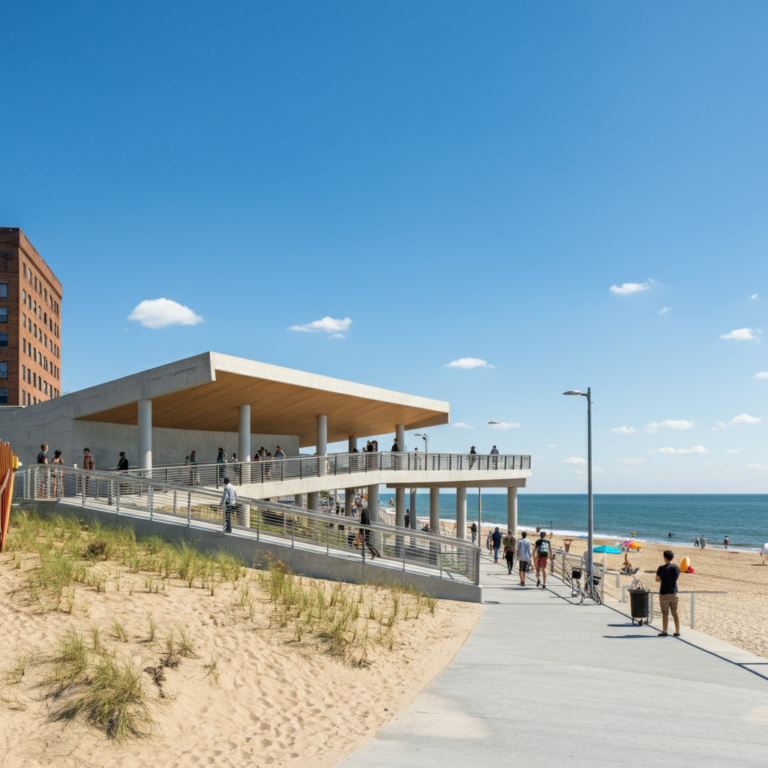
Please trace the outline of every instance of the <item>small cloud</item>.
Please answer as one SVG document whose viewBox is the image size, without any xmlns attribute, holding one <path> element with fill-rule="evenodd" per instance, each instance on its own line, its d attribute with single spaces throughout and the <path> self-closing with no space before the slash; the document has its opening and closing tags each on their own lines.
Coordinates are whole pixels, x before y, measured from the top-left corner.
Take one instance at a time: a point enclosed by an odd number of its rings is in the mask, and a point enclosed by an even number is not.
<svg viewBox="0 0 768 768">
<path fill-rule="evenodd" d="M 747 465 L 746 465 L 745 469 L 764 469 L 768 468 L 768 465 L 764 465 L 757 463 L 751 463 Z"/>
<path fill-rule="evenodd" d="M 754 300 L 758 298 L 758 294 L 755 293 L 749 297 L 749 299 Z"/>
<path fill-rule="evenodd" d="M 500 429 L 500 430 L 521 428 L 521 425 L 516 422 L 499 422 L 499 423 L 488 425 L 493 429 Z"/>
<path fill-rule="evenodd" d="M 610 292 L 615 295 L 629 295 L 647 290 L 650 288 L 650 282 L 643 283 L 625 283 L 619 286 L 614 284 L 610 288 Z"/>
<path fill-rule="evenodd" d="M 448 367 L 464 369 L 485 368 L 496 368 L 485 360 L 477 358 L 467 357 L 449 362 L 445 367 Z"/>
<path fill-rule="evenodd" d="M 469 429 L 473 429 L 476 427 L 466 424 L 468 423 L 462 422 L 458 422 L 451 425 L 457 428 Z"/>
<path fill-rule="evenodd" d="M 563 460 L 562 463 L 569 464 L 575 464 L 580 465 L 588 463 L 585 459 L 578 457 L 570 457 Z"/>
<path fill-rule="evenodd" d="M 579 470 L 573 470 L 573 474 L 578 475 L 583 475 L 584 473 L 583 471 Z"/>
<path fill-rule="evenodd" d="M 288 330 L 302 332 L 323 332 L 331 334 L 331 338 L 345 338 L 342 332 L 346 332 L 352 323 L 351 318 L 337 319 L 327 316 L 319 320 L 313 321 L 307 324 L 290 326 Z"/>
<path fill-rule="evenodd" d="M 730 423 L 731 425 L 746 424 L 752 425 L 761 423 L 761 419 L 758 417 L 749 416 L 751 415 L 744 413 L 733 418 Z"/>
<path fill-rule="evenodd" d="M 762 332 L 758 329 L 746 328 L 734 330 L 729 333 L 720 336 L 721 339 L 740 340 L 751 340 L 759 342 L 759 338 L 754 334 Z"/>
<path fill-rule="evenodd" d="M 696 445 L 691 448 L 684 448 L 676 449 L 671 447 L 667 447 L 658 449 L 654 449 L 648 452 L 650 454 L 707 454 L 708 450 L 704 447 L 700 445 Z"/>
<path fill-rule="evenodd" d="M 596 466 L 594 467 L 593 468 L 593 473 L 598 474 L 604 473 L 605 471 L 601 468 Z"/>
<path fill-rule="evenodd" d="M 666 428 L 678 430 L 683 430 L 692 428 L 695 426 L 695 422 L 686 420 L 666 420 L 662 422 L 652 422 L 645 427 L 643 431 L 650 433 L 657 433 L 659 428 Z"/>
<path fill-rule="evenodd" d="M 641 464 L 645 462 L 645 460 L 640 458 L 616 458 L 617 463 L 628 465 L 632 465 Z"/>
<path fill-rule="evenodd" d="M 635 434 L 636 432 L 635 428 L 628 426 L 620 426 L 622 427 L 612 428 L 611 432 L 622 434 Z"/>
<path fill-rule="evenodd" d="M 741 452 L 741 449 L 729 449 L 724 452 L 727 454 L 737 454 Z"/>
<path fill-rule="evenodd" d="M 671 311 L 671 308 L 669 307 L 663 307 L 659 312 L 659 314 L 665 314 Z"/>
<path fill-rule="evenodd" d="M 758 372 L 755 376 L 754 378 L 761 379 L 768 379 L 768 372 Z"/>
<path fill-rule="evenodd" d="M 548 444 L 547 447 L 550 448 L 555 448 L 558 446 L 555 444 Z"/>
<path fill-rule="evenodd" d="M 198 324 L 204 321 L 202 317 L 198 315 L 188 307 L 166 298 L 161 298 L 150 300 L 144 300 L 137 305 L 128 317 L 129 320 L 140 322 L 144 327 L 158 329 L 176 325 L 189 326 Z"/>
</svg>

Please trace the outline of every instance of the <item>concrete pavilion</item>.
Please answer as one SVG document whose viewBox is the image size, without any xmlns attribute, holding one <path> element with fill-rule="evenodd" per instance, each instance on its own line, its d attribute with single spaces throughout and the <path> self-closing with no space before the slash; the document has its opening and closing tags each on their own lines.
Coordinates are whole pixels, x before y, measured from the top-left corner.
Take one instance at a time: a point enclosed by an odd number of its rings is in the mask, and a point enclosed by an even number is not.
<svg viewBox="0 0 768 768">
<path fill-rule="evenodd" d="M 58 448 L 66 465 L 80 464 L 85 446 L 91 449 L 98 469 L 115 468 L 120 451 L 125 451 L 130 464 L 146 472 L 161 466 L 180 466 L 193 449 L 200 464 L 213 463 L 219 447 L 247 462 L 262 445 L 274 454 L 278 444 L 289 458 L 298 456 L 300 448 L 315 447 L 315 456 L 327 456 L 327 443 L 347 440 L 350 454 L 357 449 L 359 439 L 395 433 L 402 449 L 406 432 L 450 423 L 449 403 L 225 355 L 208 352 L 30 406 L 0 408 L 0 438 L 8 440 L 25 466 L 34 463 L 42 442 L 48 443 L 50 459 Z M 531 474 L 529 457 L 508 457 L 528 462 L 467 462 L 465 457 L 431 464 L 427 473 L 423 462 L 411 462 L 395 455 L 358 479 L 354 474 L 342 478 L 368 487 L 372 518 L 377 519 L 378 488 L 382 483 L 395 488 L 397 524 L 404 525 L 405 491 L 411 488 L 411 505 L 415 507 L 416 488 L 430 488 L 430 521 L 439 519 L 439 488 L 457 488 L 457 535 L 464 537 L 467 487 L 508 487 L 509 527 L 517 529 L 517 491 Z M 292 495 L 299 506 L 319 509 L 319 492 L 345 486 L 331 468 L 313 477 L 279 475 L 271 482 L 249 485 L 250 474 L 241 474 L 243 495 L 256 498 Z M 348 504 L 354 489 L 348 489 Z"/>
</svg>

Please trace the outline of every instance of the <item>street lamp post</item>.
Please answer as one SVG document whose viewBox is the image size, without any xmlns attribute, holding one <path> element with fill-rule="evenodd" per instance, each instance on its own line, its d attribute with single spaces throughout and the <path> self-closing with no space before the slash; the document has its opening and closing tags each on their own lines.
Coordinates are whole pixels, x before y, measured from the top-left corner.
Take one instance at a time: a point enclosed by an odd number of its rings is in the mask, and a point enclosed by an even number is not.
<svg viewBox="0 0 768 768">
<path fill-rule="evenodd" d="M 415 433 L 415 436 L 420 437 L 424 440 L 425 444 L 425 453 L 429 454 L 428 453 L 428 435 L 425 433 Z"/>
<path fill-rule="evenodd" d="M 587 561 L 588 579 L 593 580 L 593 498 L 592 475 L 592 451 L 591 428 L 591 388 L 588 389 L 586 394 L 576 390 L 571 390 L 563 393 L 564 395 L 573 396 L 583 396 L 587 398 L 588 410 L 588 546 Z M 592 584 L 590 584 L 590 594 L 593 594 Z"/>
</svg>

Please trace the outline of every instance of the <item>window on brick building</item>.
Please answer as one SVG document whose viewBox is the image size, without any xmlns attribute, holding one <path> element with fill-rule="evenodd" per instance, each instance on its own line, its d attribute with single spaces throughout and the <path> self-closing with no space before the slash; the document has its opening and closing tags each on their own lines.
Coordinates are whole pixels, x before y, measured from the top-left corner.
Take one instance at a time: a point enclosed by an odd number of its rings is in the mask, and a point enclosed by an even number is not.
<svg viewBox="0 0 768 768">
<path fill-rule="evenodd" d="M 6 362 L 0 362 L 0 378 L 8 378 L 8 363 Z"/>
<path fill-rule="evenodd" d="M 7 308 L 3 307 L 0 307 L 0 322 L 4 323 L 7 322 L 8 318 L 8 312 Z"/>
<path fill-rule="evenodd" d="M 8 388 L 0 388 L 0 405 L 8 405 Z"/>
<path fill-rule="evenodd" d="M 9 346 L 8 345 L 8 334 L 6 333 L 0 333 L 0 348 Z"/>
<path fill-rule="evenodd" d="M 0 298 L 7 298 L 8 296 L 8 283 L 4 282 L 0 282 Z"/>
<path fill-rule="evenodd" d="M 22 292 L 22 301 L 25 305 L 26 303 L 26 290 L 23 289 Z"/>
</svg>

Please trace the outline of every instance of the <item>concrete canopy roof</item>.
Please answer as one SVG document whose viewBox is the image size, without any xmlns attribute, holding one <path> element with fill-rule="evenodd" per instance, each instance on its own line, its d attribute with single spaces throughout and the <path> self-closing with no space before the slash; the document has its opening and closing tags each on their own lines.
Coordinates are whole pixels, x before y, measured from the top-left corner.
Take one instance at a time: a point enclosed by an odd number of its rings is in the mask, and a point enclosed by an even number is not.
<svg viewBox="0 0 768 768">
<path fill-rule="evenodd" d="M 202 354 L 61 397 L 75 400 L 75 419 L 129 425 L 138 425 L 138 399 L 151 399 L 153 427 L 238 432 L 238 406 L 251 405 L 251 432 L 257 434 L 298 435 L 301 447 L 316 445 L 316 415 L 327 415 L 327 442 L 345 440 L 350 436 L 364 437 L 394 432 L 397 424 L 405 424 L 407 430 L 449 423 L 449 403 L 443 402 L 211 352 Z"/>
</svg>

